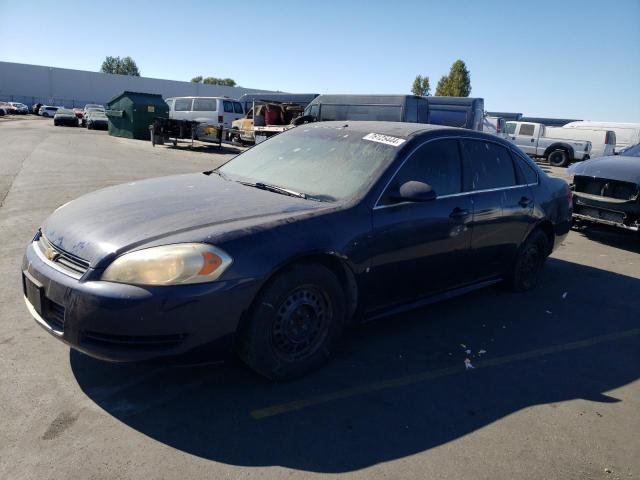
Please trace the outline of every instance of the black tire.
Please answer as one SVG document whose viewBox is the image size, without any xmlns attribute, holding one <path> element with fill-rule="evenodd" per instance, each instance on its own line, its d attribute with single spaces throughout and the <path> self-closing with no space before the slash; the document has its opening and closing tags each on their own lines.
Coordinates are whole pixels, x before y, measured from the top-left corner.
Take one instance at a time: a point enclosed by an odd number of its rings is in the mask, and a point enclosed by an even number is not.
<svg viewBox="0 0 640 480">
<path fill-rule="evenodd" d="M 342 287 L 335 274 L 323 266 L 314 264 L 301 264 L 292 267 L 270 280 L 256 298 L 252 307 L 248 321 L 240 336 L 239 355 L 246 364 L 261 375 L 273 380 L 289 380 L 300 376 L 324 364 L 329 358 L 333 347 L 340 336 L 345 322 L 346 302 Z"/>
<path fill-rule="evenodd" d="M 90 121 L 88 124 L 87 122 L 87 128 L 88 130 L 92 130 L 93 129 L 93 125 Z"/>
<path fill-rule="evenodd" d="M 542 230 L 538 229 L 533 231 L 522 245 L 519 250 L 510 274 L 507 280 L 511 288 L 517 292 L 522 292 L 532 290 L 538 285 L 544 264 L 549 253 L 550 249 L 547 236 Z"/>
<path fill-rule="evenodd" d="M 48 118 L 49 116 L 49 114 L 45 112 L 41 114 L 43 115 L 41 116 Z"/>
<path fill-rule="evenodd" d="M 553 166 L 560 167 L 565 167 L 569 165 L 571 160 L 569 155 L 567 151 L 562 149 L 556 149 L 549 153 L 548 158 L 549 164 Z"/>
<path fill-rule="evenodd" d="M 54 126 L 59 126 L 59 125 L 55 120 L 54 122 Z"/>
</svg>

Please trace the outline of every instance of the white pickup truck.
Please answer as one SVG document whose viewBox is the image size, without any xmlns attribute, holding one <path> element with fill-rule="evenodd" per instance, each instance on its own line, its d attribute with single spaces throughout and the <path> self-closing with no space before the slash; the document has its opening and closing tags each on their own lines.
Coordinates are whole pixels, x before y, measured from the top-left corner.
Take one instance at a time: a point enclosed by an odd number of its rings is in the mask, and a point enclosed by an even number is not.
<svg viewBox="0 0 640 480">
<path fill-rule="evenodd" d="M 564 167 L 575 161 L 587 160 L 590 156 L 592 146 L 590 141 L 565 139 L 549 137 L 545 135 L 546 128 L 544 124 L 527 122 L 506 122 L 506 129 L 508 138 L 512 141 L 531 157 L 547 159 L 550 165 Z"/>
</svg>

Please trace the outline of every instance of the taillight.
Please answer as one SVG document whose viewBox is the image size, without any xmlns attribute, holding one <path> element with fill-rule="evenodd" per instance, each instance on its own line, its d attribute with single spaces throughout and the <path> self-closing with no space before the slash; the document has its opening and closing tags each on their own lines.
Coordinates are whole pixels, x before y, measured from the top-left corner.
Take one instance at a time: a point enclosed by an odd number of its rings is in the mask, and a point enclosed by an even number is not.
<svg viewBox="0 0 640 480">
<path fill-rule="evenodd" d="M 224 117 L 221 115 L 219 115 L 218 118 L 218 123 L 223 123 L 224 121 Z"/>
<path fill-rule="evenodd" d="M 502 126 L 500 122 L 497 122 L 497 132 L 499 135 L 502 131 Z"/>
</svg>

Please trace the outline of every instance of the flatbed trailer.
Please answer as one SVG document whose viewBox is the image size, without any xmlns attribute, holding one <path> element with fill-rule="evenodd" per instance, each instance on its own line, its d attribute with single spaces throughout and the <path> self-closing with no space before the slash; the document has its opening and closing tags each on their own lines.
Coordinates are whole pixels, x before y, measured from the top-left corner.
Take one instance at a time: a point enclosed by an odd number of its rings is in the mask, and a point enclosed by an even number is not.
<svg viewBox="0 0 640 480">
<path fill-rule="evenodd" d="M 214 126 L 203 126 L 200 122 L 189 120 L 184 120 L 155 117 L 153 122 L 149 127 L 151 135 L 151 142 L 154 147 L 157 144 L 162 145 L 165 143 L 172 142 L 175 148 L 179 139 L 187 139 L 191 141 L 190 147 L 193 147 L 193 141 L 196 139 L 206 142 L 215 143 L 220 147 L 223 142 L 224 134 L 224 129 L 222 125 Z"/>
</svg>

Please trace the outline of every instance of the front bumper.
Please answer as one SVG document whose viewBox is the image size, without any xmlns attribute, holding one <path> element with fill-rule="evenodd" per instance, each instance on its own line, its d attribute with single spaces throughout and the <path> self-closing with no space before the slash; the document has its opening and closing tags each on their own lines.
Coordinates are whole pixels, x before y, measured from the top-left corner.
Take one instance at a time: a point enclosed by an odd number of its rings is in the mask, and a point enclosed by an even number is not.
<svg viewBox="0 0 640 480">
<path fill-rule="evenodd" d="M 640 231 L 640 204 L 637 199 L 633 200 L 620 200 L 612 198 L 593 195 L 580 192 L 574 192 L 573 201 L 573 217 L 577 219 L 581 220 L 610 225 L 634 231 Z"/>
<path fill-rule="evenodd" d="M 235 334 L 242 318 L 258 290 L 257 281 L 232 281 L 168 287 L 144 287 L 95 280 L 97 272 L 91 269 L 78 280 L 64 273 L 43 260 L 36 252 L 37 245 L 33 242 L 28 246 L 22 265 L 24 286 L 27 278 L 41 285 L 41 303 L 36 307 L 25 297 L 28 309 L 39 325 L 54 336 L 74 348 L 96 358 L 112 361 L 141 361 L 161 357 L 178 355 L 197 349 L 206 348 L 219 357 L 227 356 L 234 344 Z"/>
</svg>

